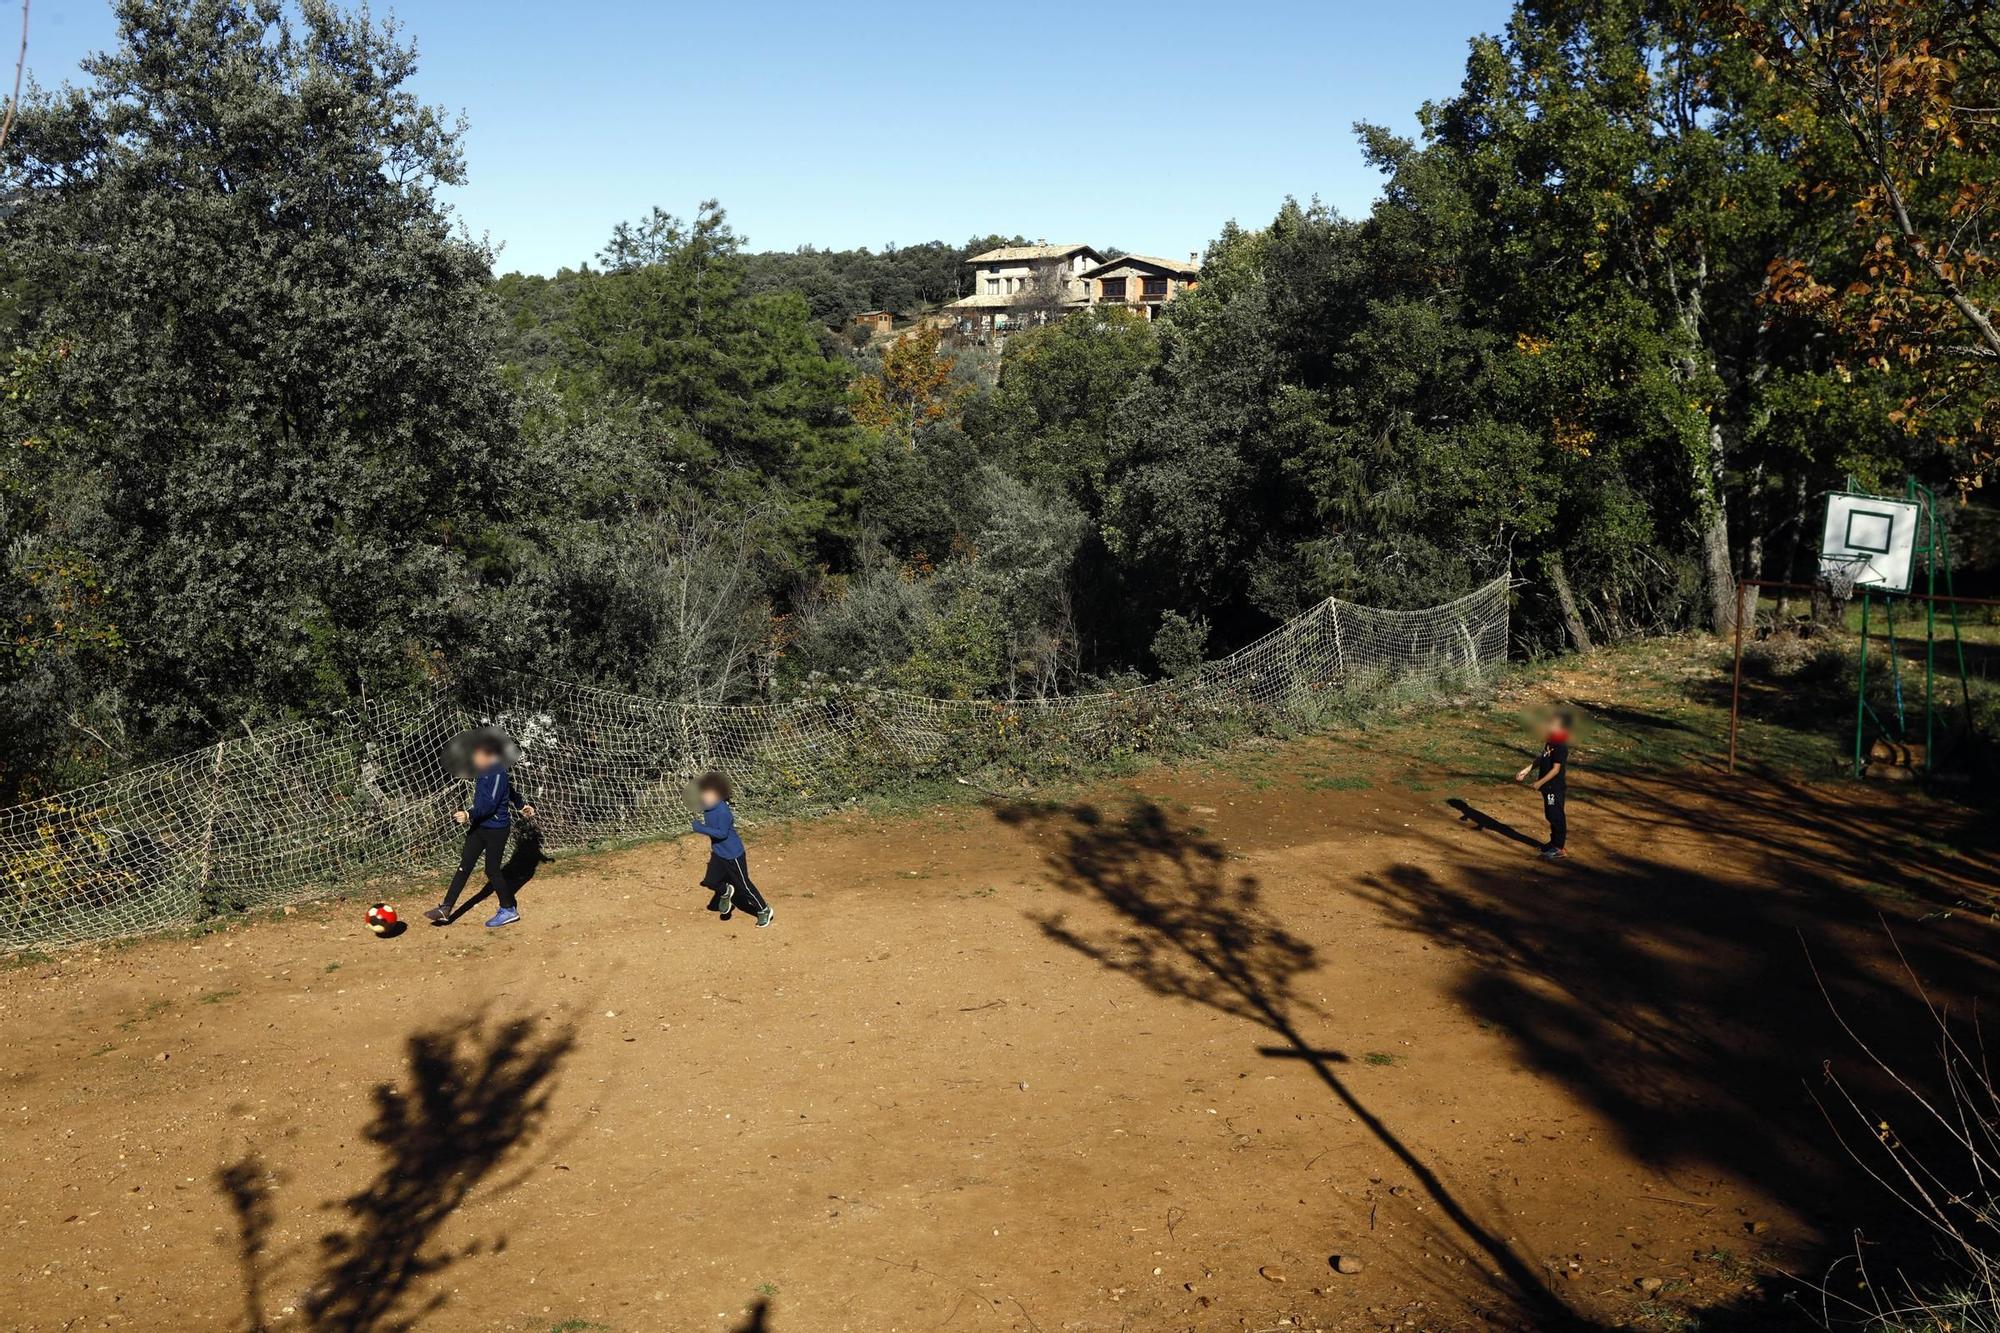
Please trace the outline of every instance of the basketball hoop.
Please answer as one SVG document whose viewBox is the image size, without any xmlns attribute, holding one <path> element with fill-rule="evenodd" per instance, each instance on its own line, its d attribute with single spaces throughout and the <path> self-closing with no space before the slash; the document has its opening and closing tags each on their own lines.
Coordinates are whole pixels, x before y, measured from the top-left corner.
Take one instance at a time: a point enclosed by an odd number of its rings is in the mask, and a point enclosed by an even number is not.
<svg viewBox="0 0 2000 1333">
<path fill-rule="evenodd" d="M 1845 602 L 1857 586 L 1902 595 L 1910 591 L 1922 511 L 1915 501 L 1849 492 L 1829 493 L 1820 552 L 1821 577 L 1834 599 Z"/>
<path fill-rule="evenodd" d="M 1902 747 L 1902 771 L 1929 779 L 1936 769 L 1937 742 L 1951 742 L 1951 729 L 1940 732 L 1937 648 L 1946 642 L 1958 661 L 1958 707 L 1964 711 L 1963 735 L 1972 733 L 1971 688 L 1956 608 L 1965 600 L 1953 594 L 1949 532 L 1933 492 L 1911 476 L 1899 496 L 1870 495 L 1851 490 L 1828 492 L 1816 576 L 1811 585 L 1813 633 L 1855 634 L 1853 777 L 1863 776 L 1871 760 L 1870 738 Z M 1744 630 L 1740 599 L 1731 694 L 1728 770 L 1735 773 L 1742 693 Z M 1907 712 L 1903 662 L 1906 655 L 1923 664 L 1921 741 Z M 1906 654 L 1897 637 L 1897 604 L 1917 605 L 1923 653 Z M 1887 690 L 1878 679 L 1875 698 L 1870 696 L 1871 640 L 1878 635 L 1886 638 Z M 1801 585 L 1748 578 L 1739 587 L 1806 591 Z M 1847 626 L 1847 607 L 1859 592 L 1859 626 Z M 1939 633 L 1939 605 L 1948 607 L 1949 638 Z M 1871 611 L 1882 621 L 1880 629 L 1871 629 Z"/>
<path fill-rule="evenodd" d="M 1839 606 L 1850 600 L 1857 582 L 1870 568 L 1870 557 L 1865 553 L 1823 553 L 1821 557 L 1818 583 L 1832 602 Z"/>
</svg>

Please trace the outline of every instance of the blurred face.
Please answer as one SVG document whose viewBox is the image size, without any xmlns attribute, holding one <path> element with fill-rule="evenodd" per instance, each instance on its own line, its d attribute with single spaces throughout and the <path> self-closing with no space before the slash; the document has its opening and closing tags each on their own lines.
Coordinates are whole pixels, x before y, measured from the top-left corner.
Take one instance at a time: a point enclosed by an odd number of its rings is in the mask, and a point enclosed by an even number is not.
<svg viewBox="0 0 2000 1333">
<path fill-rule="evenodd" d="M 474 749 L 472 758 L 475 766 L 482 770 L 492 767 L 499 761 L 498 751 L 490 745 L 480 745 Z"/>
<path fill-rule="evenodd" d="M 724 799 L 717 789 L 705 787 L 700 790 L 700 798 L 704 809 L 712 809 Z"/>
<path fill-rule="evenodd" d="M 1566 734 L 1568 730 L 1559 714 L 1551 712 L 1545 720 L 1545 733 L 1551 736 Z"/>
</svg>

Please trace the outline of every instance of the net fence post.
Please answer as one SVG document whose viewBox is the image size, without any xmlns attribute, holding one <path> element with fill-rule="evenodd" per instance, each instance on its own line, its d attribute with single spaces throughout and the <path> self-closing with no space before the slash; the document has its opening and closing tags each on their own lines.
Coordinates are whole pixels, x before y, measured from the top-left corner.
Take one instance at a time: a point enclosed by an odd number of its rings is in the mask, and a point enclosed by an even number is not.
<svg viewBox="0 0 2000 1333">
<path fill-rule="evenodd" d="M 213 851 L 216 826 L 221 811 L 226 741 L 218 741 L 215 746 L 215 757 L 211 773 L 208 808 L 205 820 L 199 863 L 197 902 L 199 909 L 205 914 L 212 910 L 211 885 L 213 874 Z"/>
</svg>

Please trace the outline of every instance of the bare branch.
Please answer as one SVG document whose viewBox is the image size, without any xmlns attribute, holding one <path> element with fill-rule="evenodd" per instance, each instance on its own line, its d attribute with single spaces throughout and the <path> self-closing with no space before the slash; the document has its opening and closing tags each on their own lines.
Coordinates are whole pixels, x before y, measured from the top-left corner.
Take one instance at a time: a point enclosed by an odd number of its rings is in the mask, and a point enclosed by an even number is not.
<svg viewBox="0 0 2000 1333">
<path fill-rule="evenodd" d="M 12 92 L 3 117 L 0 117 L 0 151 L 4 151 L 5 146 L 18 111 L 24 75 L 29 33 L 30 0 L 22 0 L 21 11 L 21 35 Z"/>
</svg>

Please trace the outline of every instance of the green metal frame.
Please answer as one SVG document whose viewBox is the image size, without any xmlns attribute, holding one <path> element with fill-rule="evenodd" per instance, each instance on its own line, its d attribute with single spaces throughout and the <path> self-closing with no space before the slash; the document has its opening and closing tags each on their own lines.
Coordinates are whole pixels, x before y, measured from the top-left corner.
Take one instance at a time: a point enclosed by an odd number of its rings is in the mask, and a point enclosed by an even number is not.
<svg viewBox="0 0 2000 1333">
<path fill-rule="evenodd" d="M 1906 499 L 1919 505 L 1919 540 L 1912 557 L 1923 559 L 1925 578 L 1924 617 L 1925 632 L 1924 715 L 1924 774 L 1927 780 L 1934 771 L 1937 735 L 1935 697 L 1938 578 L 1942 568 L 1959 684 L 1959 698 L 1970 730 L 1969 679 L 1953 582 L 1948 530 L 1940 521 L 1935 493 L 1912 477 L 1906 479 Z M 1872 589 L 1862 587 L 1861 645 L 1856 700 L 1853 775 L 1858 777 L 1863 771 L 1868 719 L 1875 714 L 1867 701 Z M 1894 613 L 1897 594 L 1883 593 L 1888 662 L 1896 687 L 1896 737 L 1907 740 L 1907 725 L 1903 704 L 1900 658 L 1897 651 Z M 1887 731 L 1887 723 L 1877 716 L 1877 727 Z"/>
</svg>

